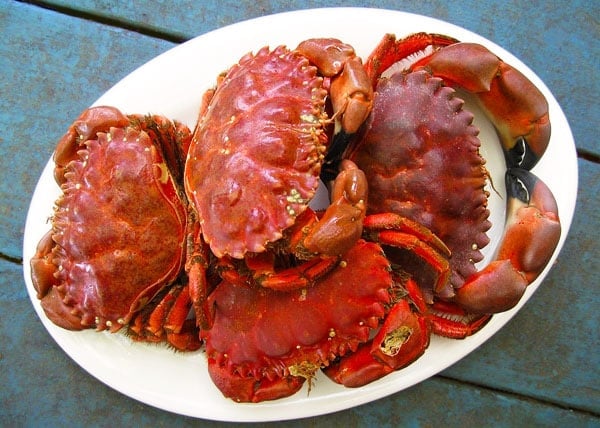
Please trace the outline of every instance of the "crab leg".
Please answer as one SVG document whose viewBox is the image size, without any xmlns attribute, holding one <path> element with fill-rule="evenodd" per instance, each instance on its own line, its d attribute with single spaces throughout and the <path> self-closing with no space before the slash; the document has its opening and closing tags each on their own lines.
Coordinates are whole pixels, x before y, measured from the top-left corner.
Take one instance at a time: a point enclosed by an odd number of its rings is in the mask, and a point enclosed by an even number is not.
<svg viewBox="0 0 600 428">
<path fill-rule="evenodd" d="M 561 230 L 556 202 L 549 188 L 538 178 L 529 171 L 517 168 L 507 170 L 506 177 L 507 189 L 509 200 L 507 216 L 507 225 L 495 261 L 469 279 L 457 292 L 455 300 L 470 313 L 492 313 L 504 311 L 513 307 L 521 298 L 528 284 L 537 278 L 549 261 L 559 241 Z"/>
<path fill-rule="evenodd" d="M 429 308 L 430 316 L 433 332 L 442 336 L 455 339 L 463 339 L 477 332 L 492 318 L 492 314 L 472 314 L 468 313 L 462 308 L 455 303 L 442 301 L 435 301 Z"/>
<path fill-rule="evenodd" d="M 365 228 L 368 239 L 379 243 L 409 250 L 421 258 L 437 272 L 436 291 L 443 289 L 448 282 L 451 272 L 447 259 L 450 255 L 450 251 L 442 241 L 428 229 L 418 223 L 393 213 L 381 213 L 367 216 L 363 224 Z"/>
<path fill-rule="evenodd" d="M 189 294 L 180 283 L 169 289 L 167 293 L 160 301 L 157 305 L 151 312 L 147 320 L 146 330 L 156 336 L 161 336 L 163 332 L 163 328 L 166 328 L 166 321 L 170 316 L 172 309 L 175 308 L 175 313 L 178 313 L 177 308 L 181 305 L 186 306 L 189 302 Z M 183 325 L 183 320 L 179 320 L 181 325 L 177 326 L 175 320 L 171 318 L 171 328 L 178 329 Z"/>
<path fill-rule="evenodd" d="M 320 278 L 333 270 L 338 265 L 339 257 L 316 257 L 302 263 L 298 266 L 292 267 L 275 272 L 273 268 L 274 266 L 274 258 L 272 253 L 260 253 L 252 257 L 248 256 L 245 261 L 246 265 L 253 273 L 252 275 L 255 282 L 264 287 L 282 291 L 288 291 L 307 287 L 311 285 Z M 238 272 L 228 272 L 235 276 Z M 235 277 L 228 277 L 232 279 Z"/>
<path fill-rule="evenodd" d="M 160 294 L 154 299 L 156 305 L 150 304 L 141 310 L 134 318 L 128 327 L 129 334 L 135 341 L 150 342 L 160 342 L 165 341 L 179 351 L 194 351 L 199 349 L 202 343 L 199 336 L 199 330 L 196 326 L 194 320 L 187 318 L 191 305 L 188 285 L 176 284 L 166 291 Z"/>
<path fill-rule="evenodd" d="M 409 233 L 438 251 L 442 255 L 448 257 L 452 254 L 444 242 L 427 228 L 416 222 L 400 215 L 392 213 L 380 213 L 370 215 L 364 219 L 363 225 L 367 230 L 374 231 L 392 230 L 398 232 Z"/>
<path fill-rule="evenodd" d="M 195 221 L 190 221 L 192 231 L 187 236 L 187 256 L 185 267 L 188 277 L 189 285 L 189 293 L 196 319 L 197 325 L 203 328 L 208 328 L 212 322 L 210 312 L 207 304 L 207 300 L 211 287 L 207 279 L 207 272 L 209 261 L 210 250 L 202 237 L 200 225 Z"/>
<path fill-rule="evenodd" d="M 366 62 L 365 66 L 374 84 L 383 71 L 399 60 L 422 51 L 431 46 L 435 51 L 410 65 L 411 70 L 425 68 L 433 75 L 442 78 L 451 85 L 459 86 L 475 95 L 486 114 L 495 127 L 502 144 L 509 167 L 532 168 L 543 154 L 549 142 L 551 129 L 547 101 L 539 89 L 520 72 L 500 59 L 486 48 L 478 44 L 470 43 L 461 43 L 449 37 L 424 33 L 417 33 L 397 42 L 394 35 L 386 35 L 380 44 Z"/>
<path fill-rule="evenodd" d="M 365 62 L 364 67 L 370 79 L 373 89 L 377 86 L 378 81 L 385 71 L 389 69 L 395 63 L 423 50 L 430 45 L 435 47 L 446 46 L 459 41 L 451 37 L 437 34 L 417 33 L 401 40 L 397 40 L 395 34 L 385 34 L 383 38 L 378 45 L 372 52 Z"/>
</svg>

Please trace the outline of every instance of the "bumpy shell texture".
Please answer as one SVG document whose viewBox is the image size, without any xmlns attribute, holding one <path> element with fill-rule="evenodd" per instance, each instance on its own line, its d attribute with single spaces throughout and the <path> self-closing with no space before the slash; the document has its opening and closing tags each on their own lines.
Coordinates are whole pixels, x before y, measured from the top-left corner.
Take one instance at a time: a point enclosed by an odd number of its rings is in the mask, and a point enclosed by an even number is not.
<svg viewBox="0 0 600 428">
<path fill-rule="evenodd" d="M 239 259 L 247 252 L 261 252 L 267 244 L 280 238 L 283 230 L 293 224 L 297 215 L 304 211 L 317 188 L 326 137 L 322 130 L 326 92 L 322 87 L 323 81 L 304 57 L 283 47 L 271 51 L 265 47 L 256 54 L 243 57 L 220 81 L 208 106 L 204 109 L 194 135 L 186 167 L 185 179 L 186 193 L 198 212 L 204 237 L 217 256 L 230 255 Z"/>
<path fill-rule="evenodd" d="M 398 73 L 380 81 L 377 87 L 373 112 L 364 130 L 361 141 L 350 156 L 366 174 L 369 182 L 369 209 L 371 213 L 391 211 L 413 219 L 433 230 L 453 252 L 450 261 L 453 272 L 451 279 L 453 287 L 460 287 L 466 278 L 475 272 L 474 262 L 482 260 L 481 249 L 490 241 L 486 234 L 492 224 L 488 221 L 487 194 L 484 188 L 487 176 L 483 159 L 479 153 L 478 129 L 472 125 L 473 114 L 462 109 L 463 101 L 456 97 L 453 89 L 442 86 L 441 80 L 423 71 L 408 74 Z M 453 295 L 450 286 L 444 293 Z"/>
<path fill-rule="evenodd" d="M 311 287 L 289 292 L 282 292 L 264 288 L 253 288 L 244 283 L 239 284 L 223 281 L 211 295 L 209 300 L 215 311 L 214 324 L 210 330 L 203 332 L 206 342 L 206 354 L 219 365 L 244 376 L 249 374 L 258 378 L 265 376 L 289 376 L 289 367 L 307 364 L 316 366 L 327 365 L 334 358 L 356 348 L 358 344 L 368 340 L 370 331 L 378 326 L 379 320 L 385 315 L 385 305 L 391 301 L 388 291 L 392 284 L 389 262 L 385 258 L 379 245 L 361 240 L 344 256 L 345 268 L 341 266 Z"/>
<path fill-rule="evenodd" d="M 162 287 L 177 277 L 182 266 L 186 226 L 186 212 L 161 156 L 146 133 L 132 128 L 112 128 L 109 133 L 99 133 L 97 139 L 86 141 L 86 148 L 79 152 L 80 158 L 70 163 L 65 175 L 66 181 L 62 186 L 63 196 L 58 200 L 53 222 L 54 256 L 61 293 L 65 301 L 81 319 L 82 326 L 117 329 L 131 318 L 133 312 L 149 300 Z"/>
</svg>

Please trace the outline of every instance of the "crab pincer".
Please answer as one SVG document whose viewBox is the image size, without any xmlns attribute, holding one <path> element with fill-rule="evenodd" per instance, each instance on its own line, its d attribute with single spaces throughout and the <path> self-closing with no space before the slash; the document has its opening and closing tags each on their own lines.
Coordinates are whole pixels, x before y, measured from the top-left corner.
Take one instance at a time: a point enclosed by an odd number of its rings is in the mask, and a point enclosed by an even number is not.
<svg viewBox="0 0 600 428">
<path fill-rule="evenodd" d="M 555 202 L 549 189 L 529 172 L 543 155 L 550 140 L 550 127 L 548 104 L 542 92 L 521 72 L 503 61 L 485 47 L 474 43 L 462 43 L 451 37 L 436 34 L 416 33 L 398 41 L 392 34 L 386 35 L 364 63 L 376 91 L 372 113 L 344 156 L 352 160 L 365 172 L 371 195 L 367 214 L 392 213 L 407 217 L 427 227 L 449 247 L 449 280 L 443 279 L 444 269 L 439 262 L 436 275 L 429 274 L 412 258 L 393 252 L 394 261 L 416 274 L 434 316 L 434 332 L 447 336 L 462 337 L 475 333 L 490 318 L 490 314 L 510 309 L 519 301 L 526 287 L 546 266 L 556 248 L 560 234 L 560 224 Z M 454 88 L 459 88 L 473 96 L 495 128 L 505 155 L 508 202 L 505 233 L 494 261 L 480 271 L 475 264 L 483 259 L 482 249 L 489 243 L 487 232 L 491 226 L 487 201 L 489 194 L 486 188 L 489 175 L 480 152 L 479 130 L 472 123 L 473 115 L 465 109 Z"/>
<path fill-rule="evenodd" d="M 495 313 L 507 310 L 515 306 L 521 298 L 527 286 L 536 279 L 548 263 L 561 236 L 561 229 L 556 201 L 547 186 L 531 172 L 520 168 L 507 169 L 506 178 L 507 190 L 509 198 L 505 231 L 500 243 L 495 260 L 458 289 L 454 300 L 464 309 L 472 313 Z"/>
</svg>

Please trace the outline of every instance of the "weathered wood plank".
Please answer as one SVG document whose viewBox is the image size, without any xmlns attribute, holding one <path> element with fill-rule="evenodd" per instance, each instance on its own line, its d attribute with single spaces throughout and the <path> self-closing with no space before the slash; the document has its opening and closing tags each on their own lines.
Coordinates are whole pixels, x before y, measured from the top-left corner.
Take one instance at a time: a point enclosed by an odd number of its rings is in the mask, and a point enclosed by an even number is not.
<svg viewBox="0 0 600 428">
<path fill-rule="evenodd" d="M 71 17 L 23 4 L 10 2 L 0 5 L 0 34 L 5 42 L 0 44 L 0 153 L 0 175 L 0 253 L 13 258 L 21 258 L 23 229 L 29 201 L 36 183 L 59 138 L 78 114 L 123 77 L 150 59 L 174 45 L 165 41 Z"/>
<path fill-rule="evenodd" d="M 555 0 L 543 2 L 485 2 L 474 0 L 452 3 L 441 1 L 417 2 L 406 0 L 336 1 L 325 4 L 316 1 L 244 2 L 227 0 L 218 2 L 199 2 L 192 0 L 182 0 L 174 2 L 168 0 L 115 2 L 107 2 L 100 0 L 52 0 L 47 3 L 74 10 L 97 15 L 179 38 L 191 38 L 217 28 L 243 20 L 270 14 L 300 9 L 341 6 L 369 7 L 399 10 L 429 16 L 447 21 L 475 32 L 497 43 L 518 57 L 540 76 L 554 94 L 569 120 L 578 147 L 600 154 L 600 144 L 597 138 L 593 138 L 598 117 L 597 108 L 588 108 L 592 102 L 589 97 L 600 92 L 600 81 L 591 77 L 597 75 L 600 68 L 600 46 L 597 42 L 600 36 L 597 18 L 600 14 L 600 3 L 582 0 L 572 1 Z M 324 27 L 323 36 L 328 33 Z"/>
<path fill-rule="evenodd" d="M 309 421 L 317 425 L 342 421 L 351 425 L 389 422 L 389 414 L 398 421 L 426 425 L 448 419 L 447 414 L 468 425 L 490 421 L 507 424 L 515 420 L 536 424 L 599 424 L 599 420 L 583 413 L 565 411 L 554 406 L 455 382 L 465 381 L 599 414 L 598 308 L 598 245 L 595 232 L 600 224 L 598 198 L 600 173 L 596 164 L 580 161 L 580 186 L 579 203 L 571 235 L 557 265 L 544 284 L 525 308 L 507 327 L 480 349 L 439 377 L 385 400 L 333 416 Z M 10 42 L 0 46 L 0 123 L 3 131 L 0 140 L 0 253 L 20 258 L 23 222 L 33 187 L 58 138 L 77 114 L 122 77 L 149 59 L 171 47 L 172 43 L 17 3 L 0 5 L 0 33 Z M 122 415 L 123 424 L 133 420 L 191 423 L 188 419 L 175 417 L 129 400 L 100 384 L 73 364 L 46 333 L 29 304 L 20 274 L 20 266 L 0 260 L 0 378 L 8 380 L 8 388 L 0 388 L 1 411 L 0 422 L 24 422 L 33 426 L 49 413 L 54 415 L 56 425 L 76 420 L 69 412 L 91 423 L 99 423 L 107 412 Z M 574 102 L 588 120 L 570 123 L 596 145 L 591 129 L 596 124 L 594 102 L 576 91 Z M 564 69 L 550 72 L 566 92 L 570 84 L 590 83 L 588 97 L 598 83 L 580 73 L 572 74 L 573 82 L 564 78 Z M 596 71 L 597 56 L 583 59 L 583 70 L 589 67 Z M 510 416 L 495 413 L 495 406 Z M 64 408 L 57 410 L 58 402 L 64 402 Z M 74 392 L 65 398 L 65 390 Z"/>
<path fill-rule="evenodd" d="M 0 329 L 0 377 L 2 384 L 0 391 L 0 426 L 105 426 L 110 415 L 110 426 L 197 426 L 197 420 L 161 411 L 128 398 L 102 384 L 80 368 L 55 344 L 37 318 L 22 283 L 20 266 L 0 260 L 0 273 L 3 285 L 0 291 L 1 320 Z M 490 390 L 438 377 L 429 380 L 407 390 L 362 406 L 333 414 L 277 424 L 284 427 L 375 426 L 381 427 L 402 426 L 437 426 L 441 423 L 449 427 L 512 426 L 597 426 L 600 419 L 587 413 L 577 412 L 510 394 Z M 231 424 L 203 421 L 203 426 L 224 427 Z"/>
</svg>

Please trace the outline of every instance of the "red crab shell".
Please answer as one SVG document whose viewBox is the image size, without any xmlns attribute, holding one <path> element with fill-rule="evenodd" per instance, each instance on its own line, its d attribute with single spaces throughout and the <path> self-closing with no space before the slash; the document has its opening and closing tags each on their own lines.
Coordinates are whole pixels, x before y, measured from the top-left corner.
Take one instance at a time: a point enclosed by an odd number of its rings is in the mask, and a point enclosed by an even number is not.
<svg viewBox="0 0 600 428">
<path fill-rule="evenodd" d="M 247 251 L 256 252 L 264 251 L 266 244 L 281 239 L 282 231 L 294 223 L 296 217 L 306 209 L 319 184 L 320 168 L 327 138 L 323 132 L 324 105 L 327 92 L 323 87 L 323 80 L 305 57 L 284 47 L 279 47 L 271 51 L 265 47 L 253 55 L 246 55 L 222 77 L 208 104 L 202 109 L 200 121 L 195 130 L 186 166 L 185 181 L 187 195 L 198 211 L 204 237 L 217 257 L 227 254 L 240 259 Z"/>
<path fill-rule="evenodd" d="M 203 331 L 210 370 L 216 374 L 213 378 L 224 394 L 237 400 L 248 401 L 253 397 L 239 397 L 235 386 L 238 378 L 282 378 L 290 375 L 294 368 L 313 367 L 312 374 L 322 366 L 326 366 L 336 357 L 355 350 L 359 344 L 368 340 L 371 331 L 385 315 L 385 307 L 390 301 L 389 289 L 392 283 L 389 263 L 383 254 L 379 245 L 360 240 L 345 256 L 342 265 L 312 286 L 305 289 L 285 292 L 226 281 L 222 282 L 210 296 L 209 301 L 214 310 L 214 323 L 211 329 Z"/>
<path fill-rule="evenodd" d="M 381 78 L 377 86 L 373 110 L 356 147 L 349 157 L 365 172 L 369 185 L 369 213 L 394 212 L 414 220 L 431 229 L 451 250 L 452 286 L 459 287 L 475 270 L 474 263 L 482 259 L 481 249 L 490 241 L 485 232 L 492 226 L 488 218 L 485 161 L 479 153 L 478 129 L 472 125 L 473 114 L 462 109 L 463 101 L 456 97 L 453 88 L 443 86 L 441 79 L 432 77 L 425 71 L 406 74 L 397 73 L 388 78 Z M 450 287 L 440 293 L 450 296 L 454 293 Z"/>
<path fill-rule="evenodd" d="M 129 322 L 135 312 L 150 300 L 159 291 L 178 277 L 184 263 L 187 214 L 178 185 L 172 177 L 163 155 L 159 136 L 149 128 L 147 132 L 140 129 L 144 120 L 158 131 L 173 131 L 171 121 L 166 121 L 159 125 L 153 119 L 130 116 L 131 125 L 121 128 L 111 127 L 82 143 L 76 158 L 70 161 L 65 169 L 62 195 L 57 201 L 52 223 L 52 249 L 41 249 L 32 261 L 34 281 L 45 312 L 54 323 L 69 329 L 95 328 L 116 331 Z M 54 271 L 52 281 L 40 267 L 49 265 Z"/>
</svg>

